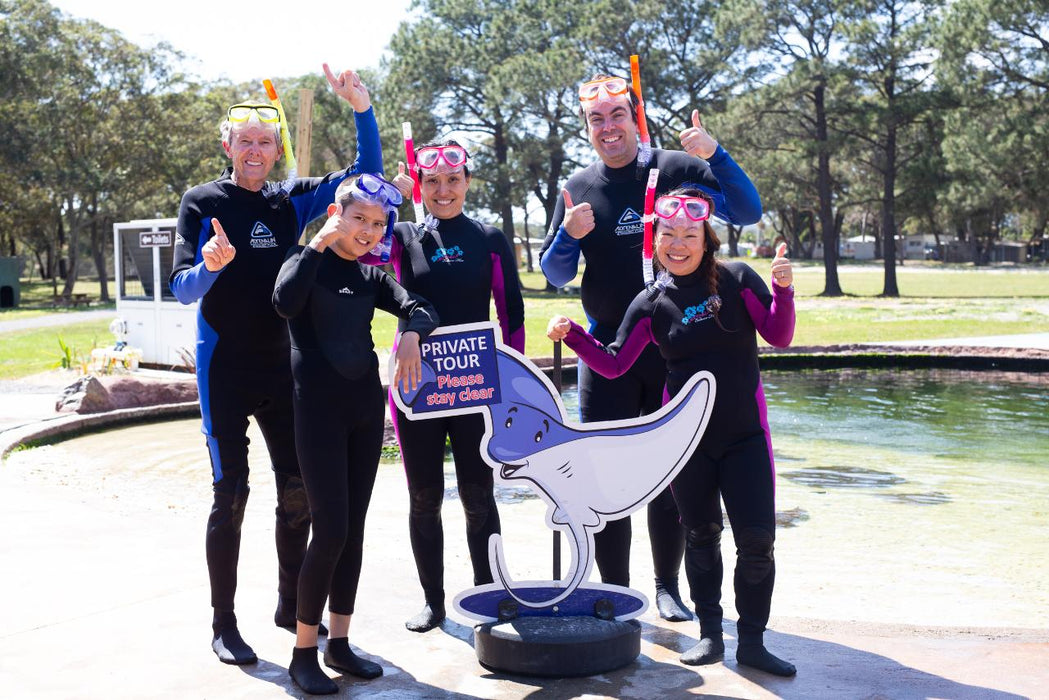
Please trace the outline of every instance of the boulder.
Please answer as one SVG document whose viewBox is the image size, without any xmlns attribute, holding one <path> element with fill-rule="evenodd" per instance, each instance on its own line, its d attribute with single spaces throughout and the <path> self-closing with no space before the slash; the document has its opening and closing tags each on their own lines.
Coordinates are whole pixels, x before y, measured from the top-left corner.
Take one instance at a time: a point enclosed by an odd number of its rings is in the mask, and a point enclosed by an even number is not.
<svg viewBox="0 0 1049 700">
<path fill-rule="evenodd" d="M 55 410 L 60 412 L 95 413 L 110 410 L 111 406 L 109 394 L 104 386 L 96 377 L 89 375 L 80 378 L 72 384 L 62 390 L 56 403 Z"/>
</svg>

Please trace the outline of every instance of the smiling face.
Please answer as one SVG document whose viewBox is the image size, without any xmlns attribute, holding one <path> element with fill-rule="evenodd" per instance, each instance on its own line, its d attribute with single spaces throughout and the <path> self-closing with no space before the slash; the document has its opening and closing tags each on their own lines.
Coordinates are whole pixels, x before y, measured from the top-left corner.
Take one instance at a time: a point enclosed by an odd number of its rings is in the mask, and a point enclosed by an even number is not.
<svg viewBox="0 0 1049 700">
<path fill-rule="evenodd" d="M 674 276 L 686 276 L 698 269 L 704 255 L 706 234 L 704 221 L 692 221 L 687 217 L 683 207 L 670 219 L 657 219 L 656 230 L 655 253 L 659 263 Z"/>
<path fill-rule="evenodd" d="M 429 170 L 422 170 L 420 174 L 420 186 L 422 197 L 427 209 L 438 219 L 451 219 L 462 213 L 466 194 L 469 188 L 470 176 L 466 175 L 463 167 L 451 168 L 442 162 L 437 167 Z"/>
<path fill-rule="evenodd" d="M 350 224 L 350 234 L 338 238 L 334 245 L 338 254 L 343 257 L 351 260 L 363 256 L 374 248 L 380 241 L 387 228 L 387 215 L 382 206 L 378 204 L 367 204 L 350 198 L 350 202 L 343 209 L 340 216 Z"/>
<path fill-rule="evenodd" d="M 629 97 L 624 95 L 611 99 L 600 99 L 585 108 L 585 116 L 589 139 L 599 157 L 608 167 L 618 168 L 631 164 L 638 152 L 637 129 Z"/>
<path fill-rule="evenodd" d="M 262 187 L 282 152 L 273 126 L 256 121 L 237 123 L 231 130 L 227 142 L 223 142 L 223 148 L 232 162 L 233 172 L 232 181 L 237 185 L 253 191 L 259 191 Z"/>
</svg>

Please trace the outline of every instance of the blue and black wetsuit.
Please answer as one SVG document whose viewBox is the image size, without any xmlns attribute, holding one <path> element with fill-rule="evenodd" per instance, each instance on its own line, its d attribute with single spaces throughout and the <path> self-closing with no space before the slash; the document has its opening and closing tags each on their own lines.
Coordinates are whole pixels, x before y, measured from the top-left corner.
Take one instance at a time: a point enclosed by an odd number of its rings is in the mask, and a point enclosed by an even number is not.
<svg viewBox="0 0 1049 700">
<path fill-rule="evenodd" d="M 321 177 L 297 179 L 289 192 L 270 182 L 258 193 L 235 185 L 228 171 L 219 179 L 190 189 L 181 200 L 170 287 L 181 303 L 200 301 L 197 319 L 196 371 L 204 433 L 212 466 L 214 498 L 206 538 L 213 608 L 231 612 L 234 607 L 241 526 L 248 494 L 248 417 L 254 416 L 266 441 L 277 484 L 276 541 L 279 566 L 279 595 L 293 602 L 309 530 L 309 513 L 295 452 L 287 323 L 275 313 L 271 301 L 273 286 L 285 256 L 309 223 L 325 213 L 340 182 L 355 172 L 381 172 L 382 162 L 378 130 L 372 109 L 356 114 L 358 158 L 350 168 Z M 221 271 L 206 270 L 200 250 L 212 235 L 212 219 L 219 220 L 237 254 Z"/>
<path fill-rule="evenodd" d="M 720 603 L 723 566 L 720 551 L 720 534 L 723 528 L 720 498 L 724 499 L 738 553 L 734 578 L 740 642 L 759 640 L 768 620 L 774 579 L 773 543 L 775 535 L 774 468 L 765 401 L 758 365 L 756 330 L 767 342 L 780 347 L 790 344 L 794 328 L 793 289 L 773 285 L 773 294 L 751 268 L 741 263 L 718 264 L 718 299 L 711 295 L 707 281 L 697 272 L 685 277 L 673 277 L 665 287 L 642 291 L 630 305 L 612 343 L 606 347 L 575 323 L 565 341 L 590 368 L 609 378 L 621 376 L 652 343 L 666 363 L 666 398 L 674 397 L 688 378 L 702 370 L 709 370 L 716 379 L 716 394 L 708 426 L 695 453 L 672 483 L 671 490 L 687 534 L 686 571 L 704 638 L 721 632 L 722 609 Z"/>
<path fill-rule="evenodd" d="M 488 561 L 488 538 L 501 530 L 494 494 L 492 469 L 482 460 L 480 446 L 485 427 L 481 414 L 409 421 L 390 401 L 407 478 L 410 498 L 409 534 L 426 602 L 443 610 L 444 600 L 442 503 L 444 498 L 444 455 L 446 439 L 451 442 L 459 496 L 466 514 L 467 538 L 476 586 L 493 581 Z M 433 304 L 444 326 L 488 321 L 493 299 L 505 344 L 524 352 L 524 308 L 514 255 L 503 232 L 461 214 L 451 219 L 428 218 L 429 226 L 422 228 L 410 223 L 397 224 L 390 258 L 400 282 L 410 291 L 420 294 Z"/>
<path fill-rule="evenodd" d="M 641 264 L 645 183 L 637 178 L 636 161 L 623 168 L 611 168 L 598 161 L 572 176 L 565 185 L 575 204 L 590 202 L 595 218 L 595 229 L 581 239 L 574 239 L 563 229 L 564 201 L 559 197 L 548 234 L 540 254 L 540 264 L 548 281 L 562 287 L 576 277 L 580 252 L 587 260 L 581 284 L 582 303 L 592 334 L 603 343 L 611 343 L 630 303 L 644 287 Z M 736 225 L 754 224 L 761 216 L 761 201 L 750 179 L 720 145 L 708 162 L 679 151 L 654 150 L 650 167 L 660 169 L 657 191 L 666 192 L 685 183 L 695 184 L 713 198 L 716 216 Z M 633 418 L 656 411 L 662 403 L 665 367 L 655 348 L 648 348 L 626 374 L 611 381 L 580 365 L 578 379 L 581 421 L 586 422 Z M 671 497 L 665 493 L 648 506 L 648 523 L 657 582 L 676 582 L 685 541 Z M 595 559 L 604 582 L 629 585 L 630 518 L 609 522 L 595 537 Z"/>
<path fill-rule="evenodd" d="M 437 316 L 428 301 L 409 293 L 384 271 L 342 258 L 330 248 L 321 253 L 308 248 L 294 248 L 283 266 L 273 292 L 273 304 L 279 314 L 287 319 L 291 337 L 291 364 L 294 381 L 295 441 L 310 508 L 313 532 L 298 581 L 297 620 L 309 625 L 319 624 L 326 597 L 333 614 L 353 614 L 362 558 L 365 518 L 379 462 L 385 419 L 384 397 L 370 328 L 376 307 L 399 317 L 408 329 L 424 339 L 437 325 Z"/>
</svg>

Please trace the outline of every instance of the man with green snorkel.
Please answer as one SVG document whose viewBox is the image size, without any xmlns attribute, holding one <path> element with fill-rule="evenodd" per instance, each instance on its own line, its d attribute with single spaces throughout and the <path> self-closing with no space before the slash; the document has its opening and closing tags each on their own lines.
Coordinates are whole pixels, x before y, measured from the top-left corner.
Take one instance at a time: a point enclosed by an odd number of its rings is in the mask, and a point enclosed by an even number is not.
<svg viewBox="0 0 1049 700">
<path fill-rule="evenodd" d="M 241 529 L 248 493 L 248 418 L 253 415 L 265 439 L 276 480 L 277 496 L 275 535 L 279 569 L 276 625 L 294 629 L 298 575 L 305 553 L 310 524 L 309 511 L 295 450 L 288 329 L 271 304 L 274 283 L 286 254 L 310 222 L 325 214 L 341 181 L 356 173 L 383 171 L 379 135 L 367 88 L 352 70 L 335 75 L 325 63 L 324 72 L 333 90 L 353 107 L 357 133 L 357 160 L 347 168 L 315 178 L 295 178 L 279 184 L 266 180 L 282 154 L 282 132 L 287 146 L 287 130 L 279 105 L 247 103 L 231 106 L 221 127 L 222 146 L 232 165 L 216 180 L 189 189 L 180 205 L 170 288 L 182 303 L 200 302 L 197 320 L 196 370 L 204 435 L 212 467 L 214 498 L 207 526 L 206 546 L 213 610 L 213 650 L 225 664 L 256 663 L 257 657 L 238 631 L 234 608 Z"/>
</svg>

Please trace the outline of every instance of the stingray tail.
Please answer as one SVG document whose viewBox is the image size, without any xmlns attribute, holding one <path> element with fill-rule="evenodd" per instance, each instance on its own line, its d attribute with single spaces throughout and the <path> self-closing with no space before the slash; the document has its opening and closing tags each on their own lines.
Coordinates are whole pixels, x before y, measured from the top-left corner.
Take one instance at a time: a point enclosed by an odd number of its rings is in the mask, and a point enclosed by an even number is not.
<svg viewBox="0 0 1049 700">
<path fill-rule="evenodd" d="M 563 590 L 552 598 L 541 601 L 531 601 L 523 599 L 513 588 L 517 585 L 511 578 L 506 567 L 500 534 L 493 534 L 489 540 L 489 552 L 493 575 L 512 598 L 525 607 L 534 608 L 542 608 L 554 605 L 566 599 L 583 583 L 589 572 L 589 567 L 585 564 L 590 561 L 590 538 L 583 532 L 583 528 L 571 528 L 569 540 L 572 565 L 569 576 L 560 581 L 559 585 Z"/>
</svg>

